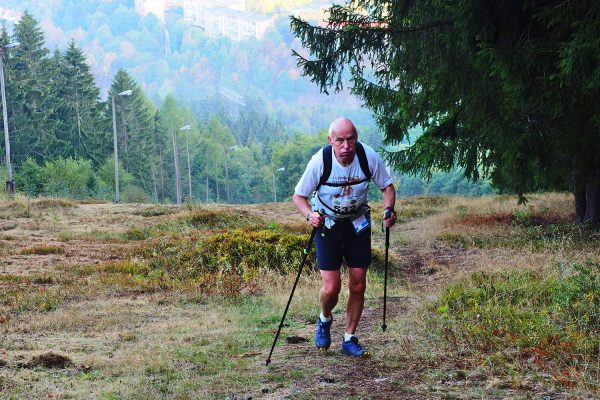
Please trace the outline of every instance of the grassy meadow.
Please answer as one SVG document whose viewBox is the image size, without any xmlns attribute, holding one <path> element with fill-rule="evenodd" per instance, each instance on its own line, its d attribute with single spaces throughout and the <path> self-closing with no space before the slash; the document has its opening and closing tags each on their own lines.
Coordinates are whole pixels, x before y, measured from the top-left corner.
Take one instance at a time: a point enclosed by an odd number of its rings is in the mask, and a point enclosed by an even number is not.
<svg viewBox="0 0 600 400">
<path fill-rule="evenodd" d="M 366 305 L 357 335 L 372 353 L 370 358 L 351 360 L 336 352 L 343 333 L 346 284 L 334 314 L 333 343 L 329 352 L 317 352 L 312 343 L 318 308 L 319 275 L 315 268 L 314 252 L 310 254 L 269 367 L 265 363 L 311 230 L 290 202 L 240 206 L 189 204 L 183 206 L 81 202 L 60 199 L 0 198 L 0 399 L 277 399 L 350 398 L 363 399 L 590 399 L 600 397 L 600 231 L 574 225 L 574 204 L 570 193 L 530 194 L 527 205 L 518 205 L 515 196 L 463 197 L 417 197 L 397 200 L 399 222 L 391 231 L 386 332 L 382 332 L 384 234 L 381 229 L 382 204 L 375 204 L 373 228 L 374 265 L 369 269 Z"/>
</svg>

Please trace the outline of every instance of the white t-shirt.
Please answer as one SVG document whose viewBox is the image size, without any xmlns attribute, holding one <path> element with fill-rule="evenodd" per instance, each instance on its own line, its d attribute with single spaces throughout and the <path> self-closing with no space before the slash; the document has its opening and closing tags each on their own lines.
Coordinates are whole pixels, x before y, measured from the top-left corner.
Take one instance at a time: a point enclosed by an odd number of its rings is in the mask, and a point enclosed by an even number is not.
<svg viewBox="0 0 600 400">
<path fill-rule="evenodd" d="M 355 218 L 363 214 L 368 210 L 366 206 L 368 202 L 368 180 L 359 184 L 343 186 L 333 186 L 321 185 L 313 201 L 313 206 L 319 210 L 324 210 L 329 219 Z M 323 149 L 320 149 L 310 160 L 303 175 L 295 188 L 295 194 L 304 197 L 309 198 L 318 185 L 324 169 L 323 158 Z M 336 158 L 332 149 L 332 169 L 327 183 L 337 183 L 356 182 L 366 178 L 360 166 L 359 158 L 356 154 L 351 164 L 345 167 L 340 164 Z M 363 145 L 371 174 L 371 179 L 378 188 L 383 190 L 393 182 L 380 156 L 370 147 L 364 144 Z"/>
</svg>

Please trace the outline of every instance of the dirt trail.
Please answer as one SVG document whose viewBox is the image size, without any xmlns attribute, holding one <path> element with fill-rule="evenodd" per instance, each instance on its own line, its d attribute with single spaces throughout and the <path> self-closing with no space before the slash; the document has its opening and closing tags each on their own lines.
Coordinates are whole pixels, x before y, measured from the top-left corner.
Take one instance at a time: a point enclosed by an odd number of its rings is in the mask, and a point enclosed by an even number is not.
<svg viewBox="0 0 600 400">
<path fill-rule="evenodd" d="M 293 387 L 282 386 L 269 389 L 263 389 L 262 393 L 247 394 L 238 398 L 267 398 L 271 399 L 298 398 L 340 399 L 345 398 L 390 399 L 431 399 L 440 398 L 424 385 L 424 374 L 434 366 L 411 355 L 410 335 L 403 333 L 410 331 L 406 326 L 399 332 L 400 324 L 410 323 L 410 317 L 418 308 L 424 300 L 460 271 L 464 271 L 472 266 L 471 258 L 475 256 L 474 251 L 467 251 L 463 248 L 446 246 L 438 242 L 427 241 L 413 233 L 425 229 L 435 229 L 433 219 L 425 218 L 398 225 L 392 230 L 390 247 L 391 265 L 389 286 L 401 286 L 407 295 L 388 296 L 386 318 L 388 329 L 382 333 L 383 297 L 366 301 L 358 332 L 360 340 L 369 350 L 370 358 L 352 359 L 338 352 L 346 320 L 343 311 L 336 315 L 332 329 L 332 347 L 326 352 L 319 352 L 314 346 L 314 321 L 306 322 L 306 328 L 287 333 L 307 338 L 308 342 L 278 346 L 275 350 L 273 360 L 269 368 L 257 361 L 257 367 L 271 374 L 281 374 L 296 382 Z M 374 233 L 374 246 L 382 246 L 383 234 Z M 338 304 L 336 309 L 344 310 L 343 304 Z"/>
</svg>

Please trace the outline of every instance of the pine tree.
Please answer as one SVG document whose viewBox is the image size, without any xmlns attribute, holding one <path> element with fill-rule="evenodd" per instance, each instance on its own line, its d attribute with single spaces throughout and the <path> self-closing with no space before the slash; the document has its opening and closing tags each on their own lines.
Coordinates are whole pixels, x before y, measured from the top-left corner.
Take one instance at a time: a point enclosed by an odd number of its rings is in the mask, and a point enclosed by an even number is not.
<svg viewBox="0 0 600 400">
<path fill-rule="evenodd" d="M 114 97 L 116 108 L 116 121 L 119 138 L 119 157 L 126 171 L 134 176 L 138 184 L 150 194 L 153 184 L 151 169 L 155 152 L 155 143 L 153 139 L 153 124 L 151 107 L 142 90 L 124 69 L 120 69 L 114 77 L 109 93 L 109 98 Z M 130 89 L 131 95 L 127 95 Z"/>
<path fill-rule="evenodd" d="M 545 189 L 573 190 L 575 194 L 577 221 L 600 223 L 600 104 L 596 99 L 600 97 L 600 3 L 553 0 L 544 2 L 475 0 L 451 2 L 440 0 L 409 1 L 367 0 L 331 7 L 328 27 L 314 26 L 292 17 L 292 29 L 314 58 L 308 59 L 296 53 L 299 66 L 324 91 L 342 89 L 345 75 L 350 72 L 352 89 L 373 112 L 389 143 L 396 143 L 408 138 L 409 129 L 420 125 L 425 132 L 405 151 L 388 155 L 388 160 L 403 172 L 430 174 L 437 169 L 448 171 L 457 166 L 463 167 L 465 176 L 473 181 L 488 176 L 496 186 L 522 195 L 529 191 Z"/>
<path fill-rule="evenodd" d="M 165 145 L 164 134 L 161 129 L 160 112 L 159 110 L 156 110 L 154 117 L 153 131 L 154 135 L 154 141 L 157 153 L 157 159 L 156 161 L 158 173 L 157 181 L 157 198 L 160 203 L 163 204 L 165 200 L 165 186 L 164 157 Z"/>
<path fill-rule="evenodd" d="M 52 110 L 52 114 L 48 116 L 48 122 L 52 132 L 55 132 L 54 139 L 46 149 L 43 155 L 46 160 L 52 160 L 58 157 L 65 158 L 73 158 L 73 151 L 75 143 L 71 140 L 63 135 L 65 125 L 63 120 L 64 116 L 61 112 L 68 100 L 65 96 L 62 95 L 61 91 L 67 81 L 63 73 L 64 66 L 62 54 L 57 48 L 49 59 L 47 71 L 47 81 L 49 86 L 47 95 L 43 98 L 41 107 Z"/>
<path fill-rule="evenodd" d="M 105 158 L 111 154 L 112 148 L 112 137 L 110 127 L 103 111 L 103 105 L 99 97 L 100 91 L 90 70 L 83 53 L 72 40 L 61 59 L 60 82 L 57 92 L 59 98 L 63 100 L 59 112 L 62 124 L 60 132 L 60 139 L 69 144 L 62 156 L 79 157 L 92 160 L 96 166 L 103 162 Z"/>
<path fill-rule="evenodd" d="M 179 107 L 175 98 L 170 94 L 165 97 L 159 113 L 159 120 L 161 136 L 156 142 L 164 144 L 162 156 L 163 155 L 164 169 L 169 178 L 168 179 L 169 183 L 168 188 L 172 198 L 177 204 L 181 203 L 183 193 L 182 191 L 181 174 L 182 168 L 179 146 L 180 148 L 179 129 L 184 125 Z"/>
<path fill-rule="evenodd" d="M 8 107 L 13 128 L 11 134 L 14 139 L 12 148 L 15 162 L 19 163 L 24 162 L 27 156 L 32 156 L 39 162 L 43 161 L 50 148 L 54 145 L 55 138 L 54 125 L 50 118 L 53 112 L 51 101 L 47 101 L 51 88 L 51 83 L 48 78 L 50 75 L 50 61 L 47 56 L 49 51 L 44 47 L 44 36 L 37 22 L 28 11 L 25 11 L 20 21 L 15 24 L 13 41 L 20 43 L 12 52 L 12 56 L 9 61 L 11 73 L 9 77 L 11 101 Z"/>
</svg>

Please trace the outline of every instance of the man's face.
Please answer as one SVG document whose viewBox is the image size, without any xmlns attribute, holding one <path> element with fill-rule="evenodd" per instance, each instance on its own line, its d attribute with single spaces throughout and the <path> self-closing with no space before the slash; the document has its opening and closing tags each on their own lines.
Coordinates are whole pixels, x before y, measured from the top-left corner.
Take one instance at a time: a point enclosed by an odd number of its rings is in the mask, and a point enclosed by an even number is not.
<svg viewBox="0 0 600 400">
<path fill-rule="evenodd" d="M 357 135 L 355 128 L 351 123 L 340 123 L 332 131 L 330 136 L 328 136 L 328 140 L 331 145 L 338 160 L 341 164 L 346 166 L 352 162 L 356 151 Z"/>
</svg>

